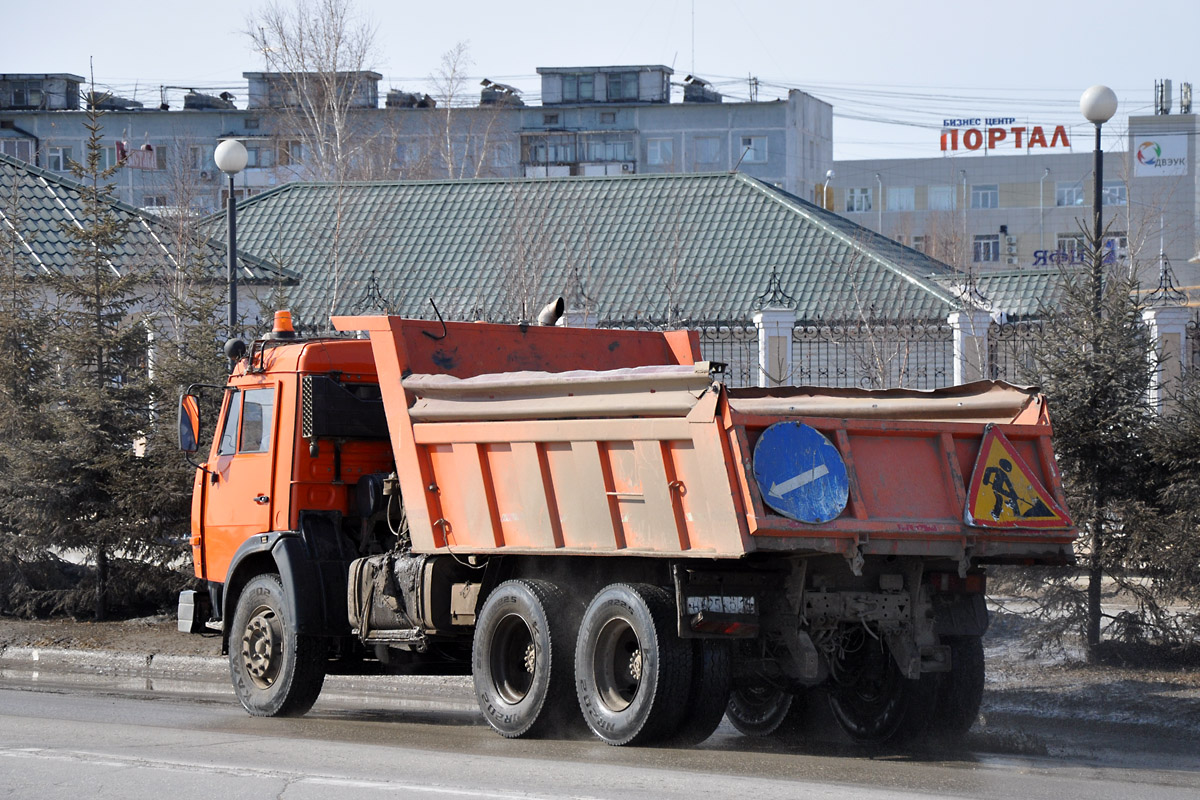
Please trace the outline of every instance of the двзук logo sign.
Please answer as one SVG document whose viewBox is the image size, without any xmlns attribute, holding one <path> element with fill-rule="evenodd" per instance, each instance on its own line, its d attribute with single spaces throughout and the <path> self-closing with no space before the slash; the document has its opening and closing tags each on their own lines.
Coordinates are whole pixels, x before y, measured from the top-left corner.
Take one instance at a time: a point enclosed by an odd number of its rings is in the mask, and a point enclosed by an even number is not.
<svg viewBox="0 0 1200 800">
<path fill-rule="evenodd" d="M 1134 175 L 1138 177 L 1183 176 L 1189 174 L 1188 155 L 1188 136 L 1179 134 L 1171 134 L 1142 139 L 1137 145 L 1135 152 Z"/>
</svg>

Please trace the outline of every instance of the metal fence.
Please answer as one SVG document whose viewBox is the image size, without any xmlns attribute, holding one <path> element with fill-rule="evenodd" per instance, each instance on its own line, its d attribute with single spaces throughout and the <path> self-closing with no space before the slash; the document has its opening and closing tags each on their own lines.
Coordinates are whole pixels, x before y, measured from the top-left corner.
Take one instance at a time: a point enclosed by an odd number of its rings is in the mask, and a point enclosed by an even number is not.
<svg viewBox="0 0 1200 800">
<path fill-rule="evenodd" d="M 813 324 L 796 326 L 792 333 L 793 384 L 845 388 L 895 388 L 932 389 L 950 385 L 953 381 L 953 329 L 945 322 L 900 321 L 841 324 Z"/>
<path fill-rule="evenodd" d="M 1032 358 L 1034 345 L 1042 335 L 1042 323 L 1038 321 L 1023 321 L 1011 323 L 991 324 L 988 334 L 988 377 L 994 380 L 1003 380 L 1013 383 L 1021 384 L 1031 382 L 1034 366 Z"/>
</svg>

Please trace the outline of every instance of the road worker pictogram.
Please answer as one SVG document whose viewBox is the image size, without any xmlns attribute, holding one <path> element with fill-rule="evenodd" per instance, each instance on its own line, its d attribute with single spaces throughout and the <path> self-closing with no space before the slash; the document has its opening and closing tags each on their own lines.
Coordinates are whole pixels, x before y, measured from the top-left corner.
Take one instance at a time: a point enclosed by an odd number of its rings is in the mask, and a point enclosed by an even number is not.
<svg viewBox="0 0 1200 800">
<path fill-rule="evenodd" d="M 999 429 L 989 425 L 974 466 L 964 519 L 969 525 L 986 527 L 1056 528 L 1069 527 L 1071 523 L 1067 515 L 1041 484 L 1033 472 Z"/>
</svg>

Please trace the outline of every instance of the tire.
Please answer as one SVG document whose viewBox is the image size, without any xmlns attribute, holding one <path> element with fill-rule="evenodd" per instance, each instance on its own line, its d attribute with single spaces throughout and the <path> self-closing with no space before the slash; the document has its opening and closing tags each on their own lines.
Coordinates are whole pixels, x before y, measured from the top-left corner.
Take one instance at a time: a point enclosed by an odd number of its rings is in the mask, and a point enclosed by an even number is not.
<svg viewBox="0 0 1200 800">
<path fill-rule="evenodd" d="M 937 685 L 934 675 L 927 675 L 918 680 L 907 679 L 903 676 L 883 641 L 868 639 L 855 652 L 847 654 L 839 665 L 840 680 L 833 685 L 829 695 L 829 706 L 839 726 L 855 742 L 871 744 L 882 743 L 897 737 L 908 739 L 919 737 L 928 723 L 933 707 Z"/>
<path fill-rule="evenodd" d="M 730 694 L 726 710 L 730 722 L 741 734 L 752 737 L 763 737 L 772 735 L 783 725 L 791 710 L 795 697 L 791 692 L 761 683 L 744 683 L 734 687 Z"/>
<path fill-rule="evenodd" d="M 692 668 L 692 647 L 677 637 L 672 595 L 659 587 L 647 585 L 613 584 L 600 591 L 585 610 L 575 651 L 575 683 L 577 698 L 585 721 L 594 734 L 610 745 L 637 745 L 661 740 L 674 734 L 685 714 Z"/>
<path fill-rule="evenodd" d="M 303 715 L 312 707 L 320 693 L 325 675 L 326 644 L 321 638 L 298 634 L 293 610 L 288 603 L 279 576 L 265 573 L 250 580 L 240 594 L 233 618 L 229 648 L 229 663 L 234 690 L 243 706 L 251 715 L 269 717 Z"/>
<path fill-rule="evenodd" d="M 932 732 L 938 736 L 952 739 L 966 734 L 977 719 L 984 689 L 985 669 L 982 636 L 943 636 L 941 642 L 951 648 L 951 672 L 940 674 L 936 694 L 936 726 Z"/>
<path fill-rule="evenodd" d="M 577 714 L 572 692 L 572 666 L 575 632 L 568 621 L 567 594 L 553 583 L 540 580 L 512 580 L 501 584 L 488 596 L 477 618 L 472 656 L 472 670 L 476 699 L 485 718 L 494 729 L 506 738 L 533 737 L 555 732 L 567 726 Z"/>
<path fill-rule="evenodd" d="M 698 744 L 709 738 L 719 726 L 729 701 L 732 681 L 732 653 L 729 642 L 711 639 L 696 639 L 691 641 L 692 665 L 689 693 L 685 705 L 684 715 L 670 741 L 673 745 L 690 746 Z"/>
</svg>

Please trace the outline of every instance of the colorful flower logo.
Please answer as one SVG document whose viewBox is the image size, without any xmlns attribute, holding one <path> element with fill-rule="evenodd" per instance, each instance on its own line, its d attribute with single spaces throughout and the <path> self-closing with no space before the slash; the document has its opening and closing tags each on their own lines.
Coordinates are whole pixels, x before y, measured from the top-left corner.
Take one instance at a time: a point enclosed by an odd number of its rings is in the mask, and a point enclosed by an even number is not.
<svg viewBox="0 0 1200 800">
<path fill-rule="evenodd" d="M 1146 141 L 1141 144 L 1137 152 L 1137 158 L 1139 163 L 1144 165 L 1154 167 L 1161 156 L 1161 148 L 1156 142 L 1150 141 Z"/>
</svg>

